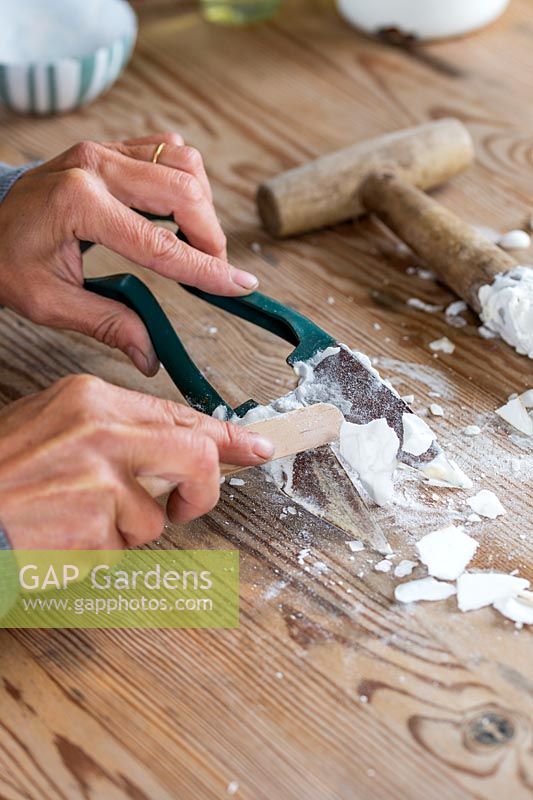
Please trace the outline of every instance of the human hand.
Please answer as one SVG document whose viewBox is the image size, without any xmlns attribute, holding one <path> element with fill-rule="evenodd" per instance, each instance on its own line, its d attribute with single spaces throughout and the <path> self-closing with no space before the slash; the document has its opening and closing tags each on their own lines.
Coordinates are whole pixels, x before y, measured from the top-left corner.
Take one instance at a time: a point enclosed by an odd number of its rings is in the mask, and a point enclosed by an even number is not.
<svg viewBox="0 0 533 800">
<path fill-rule="evenodd" d="M 139 545 L 159 537 L 164 526 L 164 511 L 140 484 L 139 479 L 163 479 L 177 485 L 167 500 L 167 513 L 172 522 L 186 522 L 211 510 L 219 499 L 220 461 L 240 465 L 259 465 L 274 454 L 270 441 L 231 423 L 219 421 L 179 404 L 120 388 L 88 375 L 64 378 L 40 393 L 22 399 L 0 411 L 0 525 L 6 532 L 14 549 L 111 549 Z"/>
<path fill-rule="evenodd" d="M 159 134 L 138 139 L 106 143 L 82 142 L 55 158 L 25 173 L 13 186 L 0 206 L 0 302 L 35 322 L 53 327 L 81 332 L 124 351 L 145 375 L 154 375 L 160 365 L 144 325 L 134 312 L 117 302 L 97 296 L 83 289 L 83 268 L 79 245 L 81 239 L 101 244 L 129 259 L 166 277 L 219 295 L 236 296 L 247 294 L 257 287 L 257 279 L 249 273 L 232 267 L 226 260 L 226 241 L 213 207 L 211 190 L 200 154 L 193 148 L 184 146 L 178 134 Z M 169 230 L 155 225 L 133 211 L 131 207 L 163 216 L 171 214 L 190 241 L 190 246 L 181 241 Z M 157 164 L 150 163 L 157 143 L 166 142 Z"/>
</svg>

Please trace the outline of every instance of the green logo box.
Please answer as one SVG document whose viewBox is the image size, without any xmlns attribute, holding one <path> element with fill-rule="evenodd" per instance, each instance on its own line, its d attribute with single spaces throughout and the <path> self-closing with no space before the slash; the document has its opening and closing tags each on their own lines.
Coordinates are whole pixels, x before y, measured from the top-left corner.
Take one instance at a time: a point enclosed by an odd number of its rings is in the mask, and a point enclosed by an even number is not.
<svg viewBox="0 0 533 800">
<path fill-rule="evenodd" d="M 0 628 L 234 628 L 239 626 L 239 551 L 211 550 L 144 550 L 121 551 L 72 550 L 68 551 L 0 551 Z"/>
</svg>

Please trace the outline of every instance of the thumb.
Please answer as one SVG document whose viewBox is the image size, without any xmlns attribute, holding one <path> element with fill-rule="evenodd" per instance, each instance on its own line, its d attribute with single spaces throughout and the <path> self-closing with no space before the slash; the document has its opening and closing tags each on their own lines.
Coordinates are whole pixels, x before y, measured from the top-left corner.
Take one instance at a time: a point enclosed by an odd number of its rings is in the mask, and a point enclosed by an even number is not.
<svg viewBox="0 0 533 800">
<path fill-rule="evenodd" d="M 124 352 L 141 372 L 148 376 L 156 375 L 159 367 L 159 362 L 146 329 L 140 318 L 130 309 L 119 302 L 98 296 L 81 287 L 63 284 L 55 290 L 54 307 L 57 303 L 56 313 L 51 314 L 54 320 L 54 326 L 82 333 Z"/>
</svg>

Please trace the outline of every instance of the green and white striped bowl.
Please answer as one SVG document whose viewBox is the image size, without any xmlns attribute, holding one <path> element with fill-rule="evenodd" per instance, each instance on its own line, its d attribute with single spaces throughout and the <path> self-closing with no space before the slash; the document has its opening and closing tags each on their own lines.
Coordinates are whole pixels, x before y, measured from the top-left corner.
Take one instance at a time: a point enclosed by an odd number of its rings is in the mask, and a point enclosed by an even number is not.
<svg viewBox="0 0 533 800">
<path fill-rule="evenodd" d="M 90 102 L 109 88 L 116 80 L 132 54 L 137 34 L 137 18 L 126 0 L 46 0 L 0 0 L 0 102 L 16 112 L 43 115 L 65 112 Z"/>
</svg>

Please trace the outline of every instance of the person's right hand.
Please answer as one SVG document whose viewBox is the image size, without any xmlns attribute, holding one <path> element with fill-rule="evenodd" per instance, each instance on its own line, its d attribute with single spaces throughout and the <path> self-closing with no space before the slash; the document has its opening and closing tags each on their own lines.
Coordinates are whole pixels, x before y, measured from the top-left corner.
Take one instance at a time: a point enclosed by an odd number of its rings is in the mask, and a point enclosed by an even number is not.
<svg viewBox="0 0 533 800">
<path fill-rule="evenodd" d="M 64 378 L 42 392 L 17 401 L 0 412 L 0 526 L 6 533 L 14 549 L 110 549 L 139 545 L 159 537 L 164 525 L 164 511 L 140 484 L 138 479 L 159 478 L 177 485 L 167 501 L 167 513 L 172 522 L 186 522 L 211 510 L 219 499 L 220 461 L 241 465 L 260 465 L 274 454 L 270 441 L 231 423 L 219 421 L 179 404 L 120 388 L 88 375 Z"/>
</svg>

